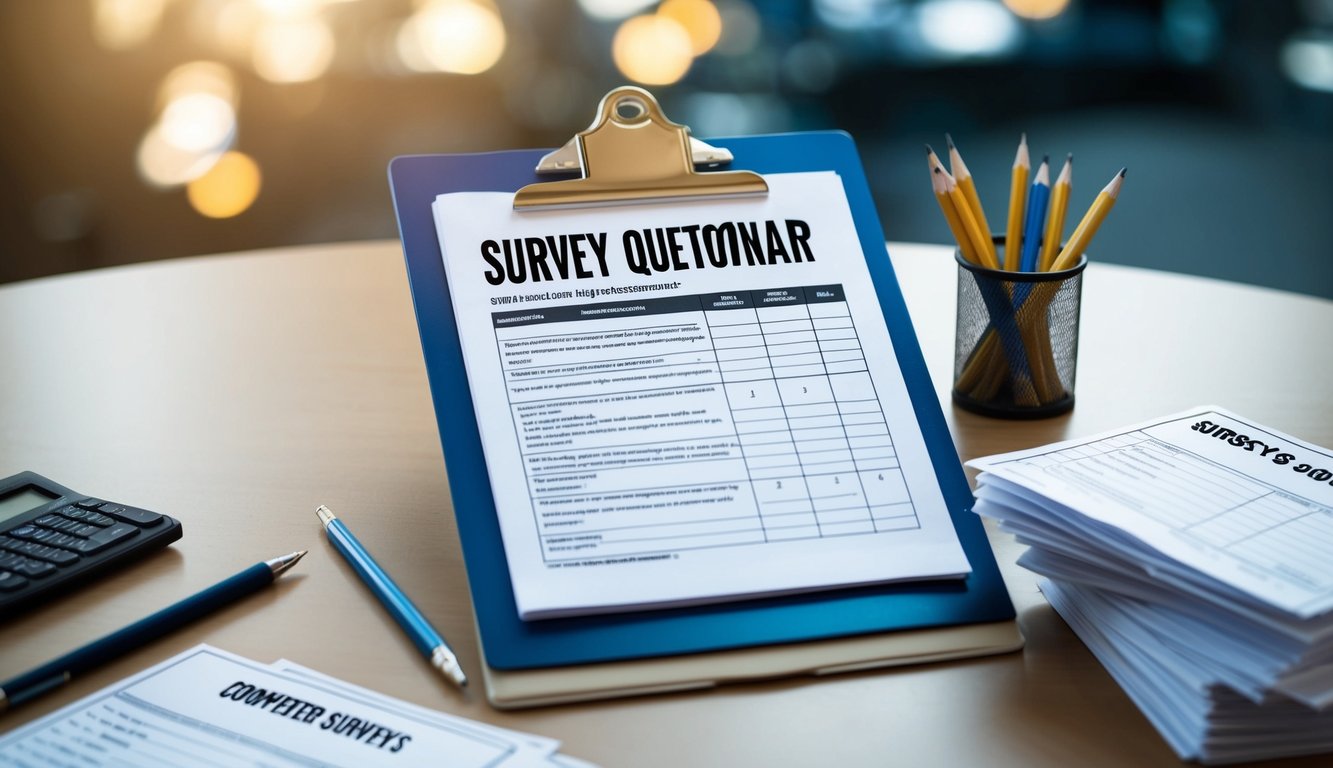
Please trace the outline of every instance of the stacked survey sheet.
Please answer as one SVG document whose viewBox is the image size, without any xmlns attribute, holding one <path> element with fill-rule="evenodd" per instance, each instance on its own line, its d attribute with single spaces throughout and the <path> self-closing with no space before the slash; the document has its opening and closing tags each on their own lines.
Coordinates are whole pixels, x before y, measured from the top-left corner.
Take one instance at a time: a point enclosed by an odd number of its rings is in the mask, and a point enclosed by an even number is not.
<svg viewBox="0 0 1333 768">
<path fill-rule="evenodd" d="M 338 766 L 355 767 L 425 765 L 465 768 L 592 768 L 588 763 L 559 753 L 557 740 L 503 729 L 413 705 L 322 674 L 286 660 L 265 666 L 203 644 L 88 696 L 0 737 L 0 766 L 58 766 L 189 765 L 228 766 Z"/>
<path fill-rule="evenodd" d="M 1259 425 L 1213 406 L 1091 437 L 968 462 L 979 470 L 976 513 L 993 518 L 1029 547 L 1018 563 L 1042 575 L 1042 592 L 1182 758 L 1221 763 L 1333 751 L 1333 452 Z"/>
</svg>

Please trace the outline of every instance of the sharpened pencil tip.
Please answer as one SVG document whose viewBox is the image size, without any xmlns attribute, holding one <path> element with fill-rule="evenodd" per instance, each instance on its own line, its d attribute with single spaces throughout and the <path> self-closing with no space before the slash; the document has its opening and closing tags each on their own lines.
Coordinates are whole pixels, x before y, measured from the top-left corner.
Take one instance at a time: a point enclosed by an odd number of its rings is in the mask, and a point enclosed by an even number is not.
<svg viewBox="0 0 1333 768">
<path fill-rule="evenodd" d="M 954 150 L 956 148 L 950 134 L 946 132 L 945 136 L 947 145 L 950 150 Z"/>
<path fill-rule="evenodd" d="M 1049 155 L 1043 155 L 1042 162 L 1043 166 L 1049 163 Z"/>
<path fill-rule="evenodd" d="M 1126 175 L 1127 168 L 1122 168 L 1117 175 L 1121 177 L 1123 179 Z"/>
<path fill-rule="evenodd" d="M 933 149 L 928 143 L 924 145 L 926 154 L 928 157 L 934 154 Z"/>
</svg>

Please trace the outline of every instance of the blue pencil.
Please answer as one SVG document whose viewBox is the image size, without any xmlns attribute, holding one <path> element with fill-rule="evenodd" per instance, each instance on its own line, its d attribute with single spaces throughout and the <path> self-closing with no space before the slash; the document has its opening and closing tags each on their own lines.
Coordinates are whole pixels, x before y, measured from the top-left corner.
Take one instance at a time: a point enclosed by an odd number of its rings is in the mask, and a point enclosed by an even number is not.
<svg viewBox="0 0 1333 768">
<path fill-rule="evenodd" d="M 1047 158 L 1043 158 L 1042 162 L 1035 176 L 1028 198 L 1028 203 L 1023 233 L 1020 270 L 1024 272 L 1035 271 L 1044 228 L 1050 194 L 1049 167 Z"/>
<path fill-rule="evenodd" d="M 0 684 L 0 713 L 58 688 L 71 679 L 110 661 L 240 598 L 267 586 L 304 556 L 307 552 L 301 551 L 256 564 L 223 581 L 218 583 L 111 634 L 90 643 L 42 666 Z"/>
</svg>

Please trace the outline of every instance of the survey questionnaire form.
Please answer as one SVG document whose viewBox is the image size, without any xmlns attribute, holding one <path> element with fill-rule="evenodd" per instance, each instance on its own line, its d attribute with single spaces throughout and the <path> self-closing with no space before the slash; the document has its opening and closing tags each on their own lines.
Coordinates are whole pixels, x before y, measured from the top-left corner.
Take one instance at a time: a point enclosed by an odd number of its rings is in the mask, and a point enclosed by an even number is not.
<svg viewBox="0 0 1333 768">
<path fill-rule="evenodd" d="M 890 581 L 962 577 L 970 570 L 949 518 L 836 173 L 769 174 L 767 197 L 519 213 L 508 193 L 466 192 L 439 196 L 433 210 L 518 610 L 525 619 L 668 606 Z"/>
</svg>

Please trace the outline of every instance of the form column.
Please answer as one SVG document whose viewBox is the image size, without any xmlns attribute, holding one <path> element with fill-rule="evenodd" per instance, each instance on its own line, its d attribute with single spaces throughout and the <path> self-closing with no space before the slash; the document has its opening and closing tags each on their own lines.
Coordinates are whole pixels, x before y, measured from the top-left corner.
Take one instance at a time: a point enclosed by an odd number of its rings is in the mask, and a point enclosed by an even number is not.
<svg viewBox="0 0 1333 768">
<path fill-rule="evenodd" d="M 821 357 L 835 401 L 841 427 L 847 441 L 858 485 L 876 531 L 898 530 L 918 527 L 919 523 L 899 465 L 892 439 L 866 364 L 865 354 L 855 329 L 842 285 L 811 286 L 805 289 Z"/>
<path fill-rule="evenodd" d="M 732 414 L 767 540 L 817 537 L 819 532 L 773 372 L 752 293 L 743 291 L 702 296 L 708 330 L 712 338 Z"/>
<path fill-rule="evenodd" d="M 758 311 L 778 386 L 821 536 L 870 533 L 874 528 L 839 414 L 837 400 L 820 348 L 818 331 L 809 301 L 816 294 L 808 288 L 763 291 L 763 305 Z M 839 287 L 834 297 L 846 312 Z"/>
</svg>

